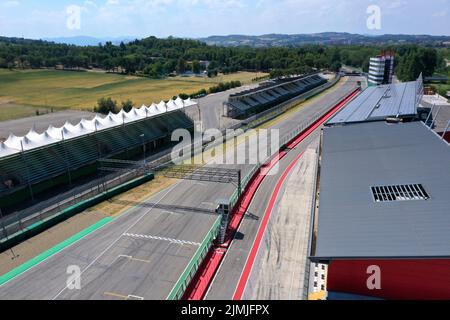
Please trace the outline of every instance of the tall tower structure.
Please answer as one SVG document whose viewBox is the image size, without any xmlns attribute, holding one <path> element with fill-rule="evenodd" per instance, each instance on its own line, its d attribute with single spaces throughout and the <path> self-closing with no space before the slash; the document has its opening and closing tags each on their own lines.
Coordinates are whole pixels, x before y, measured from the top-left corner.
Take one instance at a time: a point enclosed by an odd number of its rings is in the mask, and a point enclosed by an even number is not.
<svg viewBox="0 0 450 320">
<path fill-rule="evenodd" d="M 394 72 L 394 51 L 382 51 L 380 55 L 370 58 L 368 79 L 369 85 L 374 85 L 387 84 L 392 83 L 392 80 Z"/>
</svg>

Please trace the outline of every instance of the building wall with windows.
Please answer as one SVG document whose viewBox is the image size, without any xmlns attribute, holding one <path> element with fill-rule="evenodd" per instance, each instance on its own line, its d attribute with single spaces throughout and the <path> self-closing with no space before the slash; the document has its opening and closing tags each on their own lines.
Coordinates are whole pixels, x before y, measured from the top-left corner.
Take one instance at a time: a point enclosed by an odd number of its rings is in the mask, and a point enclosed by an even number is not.
<svg viewBox="0 0 450 320">
<path fill-rule="evenodd" d="M 382 55 L 375 57 L 370 58 L 369 66 L 369 70 L 368 77 L 369 85 L 377 85 L 393 83 L 392 82 L 394 67 L 394 56 L 390 54 L 388 55 Z"/>
</svg>

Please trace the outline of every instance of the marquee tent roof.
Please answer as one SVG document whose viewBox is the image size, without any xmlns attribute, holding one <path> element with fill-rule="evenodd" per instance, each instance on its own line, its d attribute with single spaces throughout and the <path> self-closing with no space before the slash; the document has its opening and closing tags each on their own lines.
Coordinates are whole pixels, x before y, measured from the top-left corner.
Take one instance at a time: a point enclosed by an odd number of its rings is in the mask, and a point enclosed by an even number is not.
<svg viewBox="0 0 450 320">
<path fill-rule="evenodd" d="M 183 100 L 179 97 L 175 100 L 170 99 L 167 103 L 162 101 L 158 104 L 153 103 L 150 107 L 144 105 L 139 108 L 132 108 L 128 113 L 123 110 L 116 114 L 110 113 L 104 117 L 97 115 L 92 119 L 83 119 L 76 125 L 67 122 L 61 127 L 55 127 L 51 125 L 45 132 L 39 133 L 33 128 L 23 137 L 10 134 L 7 140 L 0 143 L 0 158 L 24 151 L 33 149 L 48 145 L 59 141 L 66 140 L 78 137 L 102 130 L 114 127 L 144 119 L 149 118 L 165 113 L 185 108 L 198 104 L 192 99 Z"/>
</svg>

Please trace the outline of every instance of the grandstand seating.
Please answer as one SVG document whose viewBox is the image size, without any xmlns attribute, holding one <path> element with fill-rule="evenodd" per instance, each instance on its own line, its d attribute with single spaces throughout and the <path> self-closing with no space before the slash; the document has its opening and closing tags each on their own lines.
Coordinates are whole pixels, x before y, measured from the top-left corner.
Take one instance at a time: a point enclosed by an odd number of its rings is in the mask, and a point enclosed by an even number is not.
<svg viewBox="0 0 450 320">
<path fill-rule="evenodd" d="M 245 117 L 260 112 L 277 104 L 281 103 L 323 84 L 327 81 L 317 74 L 313 74 L 305 77 L 292 77 L 268 81 L 259 87 L 243 91 L 233 95 L 231 95 L 227 103 L 228 109 L 228 115 L 232 117 Z"/>
<path fill-rule="evenodd" d="M 173 112 L 165 113 L 158 116 L 130 123 L 126 123 L 122 126 L 110 128 L 68 140 L 59 142 L 0 158 L 0 196 L 8 190 L 8 194 L 12 186 L 8 185 L 8 181 L 13 181 L 13 189 L 35 184 L 65 173 L 96 162 L 99 157 L 110 157 L 132 148 L 142 145 L 144 138 L 144 143 L 148 143 L 169 137 L 172 131 L 178 128 L 184 128 L 189 129 L 193 128 L 193 123 L 184 112 L 178 110 Z"/>
</svg>

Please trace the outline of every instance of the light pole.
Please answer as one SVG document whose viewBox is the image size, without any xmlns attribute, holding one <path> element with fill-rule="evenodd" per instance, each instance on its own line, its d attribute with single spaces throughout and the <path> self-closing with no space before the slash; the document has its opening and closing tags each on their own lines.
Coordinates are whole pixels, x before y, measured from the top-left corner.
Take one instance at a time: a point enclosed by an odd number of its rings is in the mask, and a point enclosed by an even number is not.
<svg viewBox="0 0 450 320">
<path fill-rule="evenodd" d="M 140 137 L 142 141 L 143 153 L 143 163 L 145 167 L 146 161 L 146 151 L 145 138 L 145 134 L 141 134 Z"/>
</svg>

